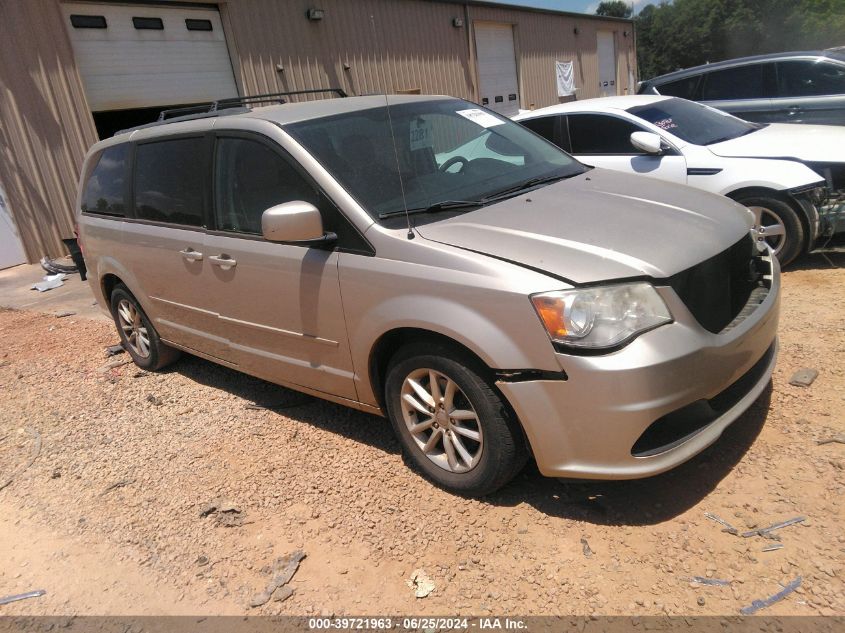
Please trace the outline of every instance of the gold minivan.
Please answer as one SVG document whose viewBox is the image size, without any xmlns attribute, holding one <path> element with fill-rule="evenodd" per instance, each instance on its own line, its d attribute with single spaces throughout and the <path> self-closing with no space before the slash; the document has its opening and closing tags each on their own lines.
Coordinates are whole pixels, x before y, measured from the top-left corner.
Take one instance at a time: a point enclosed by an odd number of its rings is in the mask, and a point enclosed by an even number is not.
<svg viewBox="0 0 845 633">
<path fill-rule="evenodd" d="M 750 406 L 768 384 L 775 363 L 780 271 L 766 244 L 751 237 L 752 214 L 731 200 L 687 187 L 588 167 L 520 125 L 467 101 L 441 96 L 367 96 L 262 106 L 263 100 L 229 102 L 118 134 L 93 146 L 85 162 L 77 205 L 79 231 L 94 294 L 113 317 L 123 343 L 138 366 L 155 371 L 186 352 L 284 386 L 388 418 L 413 465 L 430 480 L 459 494 L 484 495 L 506 484 L 531 457 L 546 476 L 615 479 L 644 477 L 670 469 L 704 449 Z"/>
</svg>

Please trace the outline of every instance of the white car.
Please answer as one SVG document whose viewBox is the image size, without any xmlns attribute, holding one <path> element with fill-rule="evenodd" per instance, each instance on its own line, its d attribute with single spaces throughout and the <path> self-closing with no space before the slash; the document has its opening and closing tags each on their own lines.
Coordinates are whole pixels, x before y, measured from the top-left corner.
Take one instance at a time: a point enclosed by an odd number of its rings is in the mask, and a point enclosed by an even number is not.
<svg viewBox="0 0 845 633">
<path fill-rule="evenodd" d="M 679 98 L 646 95 L 601 98 L 571 102 L 519 114 L 513 118 L 589 165 L 668 180 L 728 196 L 750 208 L 755 215 L 758 239 L 768 241 L 784 265 L 814 246 L 820 237 L 845 229 L 844 205 L 828 203 L 845 201 L 845 127 L 750 123 L 716 109 Z"/>
</svg>

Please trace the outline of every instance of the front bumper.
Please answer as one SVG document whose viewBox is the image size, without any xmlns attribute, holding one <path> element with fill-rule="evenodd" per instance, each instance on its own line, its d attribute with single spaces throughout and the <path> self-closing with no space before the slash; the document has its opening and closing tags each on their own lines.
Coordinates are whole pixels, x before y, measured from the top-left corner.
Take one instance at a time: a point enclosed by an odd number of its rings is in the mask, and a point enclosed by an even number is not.
<svg viewBox="0 0 845 633">
<path fill-rule="evenodd" d="M 645 477 L 664 472 L 686 461 L 717 440 L 726 427 L 750 407 L 768 385 L 776 361 L 780 282 L 777 262 L 773 262 L 771 286 L 765 300 L 741 323 L 716 335 L 703 329 L 670 287 L 658 287 L 676 321 L 644 334 L 620 351 L 602 356 L 557 355 L 568 380 L 544 380 L 496 383 L 522 422 L 540 471 L 546 476 L 600 479 L 627 479 Z M 657 441 L 666 436 L 674 439 L 663 445 L 644 446 L 643 440 Z M 690 416 L 696 416 L 704 422 L 690 427 Z M 688 425 L 673 435 L 671 425 Z M 701 412 L 705 409 L 712 412 L 709 418 Z"/>
</svg>

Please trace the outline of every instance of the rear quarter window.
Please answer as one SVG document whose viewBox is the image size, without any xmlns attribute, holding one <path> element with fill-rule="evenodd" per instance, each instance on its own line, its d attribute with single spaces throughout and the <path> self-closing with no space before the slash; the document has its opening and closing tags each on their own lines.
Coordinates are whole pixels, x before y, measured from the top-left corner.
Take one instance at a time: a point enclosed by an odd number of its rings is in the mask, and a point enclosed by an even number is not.
<svg viewBox="0 0 845 633">
<path fill-rule="evenodd" d="M 696 75 L 687 78 L 660 84 L 655 86 L 657 92 L 661 95 L 677 97 L 695 101 L 698 97 L 698 86 L 701 75 Z"/>
<path fill-rule="evenodd" d="M 546 116 L 544 117 L 538 117 L 520 121 L 521 124 L 549 141 L 555 143 L 555 130 L 556 116 Z"/>
<path fill-rule="evenodd" d="M 126 213 L 125 197 L 126 189 L 126 161 L 128 153 L 128 143 L 107 147 L 100 155 L 95 167 L 86 181 L 82 195 L 81 206 L 82 212 L 123 217 Z"/>
</svg>

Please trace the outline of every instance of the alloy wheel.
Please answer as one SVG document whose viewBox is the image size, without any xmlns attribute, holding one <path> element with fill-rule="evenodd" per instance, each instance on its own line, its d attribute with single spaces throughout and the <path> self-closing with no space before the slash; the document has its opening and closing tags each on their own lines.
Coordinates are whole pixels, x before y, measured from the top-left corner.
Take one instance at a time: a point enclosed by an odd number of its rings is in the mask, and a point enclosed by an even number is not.
<svg viewBox="0 0 845 633">
<path fill-rule="evenodd" d="M 786 241 L 786 228 L 779 216 L 766 207 L 758 206 L 749 206 L 749 210 L 754 214 L 755 222 L 752 229 L 757 239 L 764 239 L 773 250 L 775 255 L 779 255 Z"/>
<path fill-rule="evenodd" d="M 140 313 L 132 303 L 126 299 L 121 299 L 118 304 L 117 311 L 119 325 L 125 336 L 128 343 L 132 350 L 138 357 L 147 358 L 150 356 L 150 342 L 148 332 L 141 319 Z"/>
<path fill-rule="evenodd" d="M 430 461 L 447 471 L 455 473 L 464 473 L 475 467 L 481 458 L 483 447 L 483 430 L 477 414 L 468 398 L 455 381 L 441 372 L 426 368 L 413 370 L 404 380 L 400 395 L 403 420 L 414 442 Z"/>
</svg>

